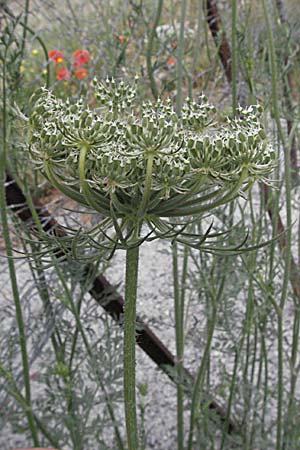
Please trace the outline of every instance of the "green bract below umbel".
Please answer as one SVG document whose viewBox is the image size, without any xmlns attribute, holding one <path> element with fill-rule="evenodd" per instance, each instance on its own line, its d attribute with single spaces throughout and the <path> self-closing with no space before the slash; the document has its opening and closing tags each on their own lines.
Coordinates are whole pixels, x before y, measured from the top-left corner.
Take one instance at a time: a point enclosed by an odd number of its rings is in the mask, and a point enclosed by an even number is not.
<svg viewBox="0 0 300 450">
<path fill-rule="evenodd" d="M 145 222 L 154 230 L 164 231 L 165 218 L 179 217 L 183 218 L 205 213 L 232 200 L 250 187 L 256 179 L 265 179 L 274 167 L 275 153 L 266 140 L 266 134 L 260 123 L 261 108 L 257 106 L 237 110 L 237 117 L 220 124 L 216 123 L 216 108 L 209 103 L 203 94 L 196 102 L 188 98 L 184 103 L 180 117 L 175 113 L 171 100 L 153 102 L 148 101 L 137 105 L 135 87 L 109 80 L 101 83 L 94 79 L 94 98 L 99 105 L 91 110 L 82 99 L 74 103 L 56 98 L 53 94 L 45 89 L 39 92 L 30 119 L 29 147 L 32 158 L 53 185 L 69 197 L 101 213 L 112 220 L 119 233 L 128 228 L 137 229 Z"/>
</svg>

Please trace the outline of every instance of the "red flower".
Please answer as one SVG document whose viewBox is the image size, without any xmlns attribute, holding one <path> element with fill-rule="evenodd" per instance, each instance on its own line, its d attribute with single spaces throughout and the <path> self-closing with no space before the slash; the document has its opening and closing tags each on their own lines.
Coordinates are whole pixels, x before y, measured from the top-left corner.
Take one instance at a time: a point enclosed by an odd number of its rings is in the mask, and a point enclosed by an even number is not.
<svg viewBox="0 0 300 450">
<path fill-rule="evenodd" d="M 72 55 L 73 61 L 74 66 L 81 66 L 87 62 L 89 58 L 89 52 L 85 50 L 79 49 L 77 50 L 75 50 Z"/>
<path fill-rule="evenodd" d="M 54 49 L 55 50 L 50 50 L 48 53 L 48 58 L 56 63 L 59 63 L 63 61 L 64 59 L 63 55 L 62 55 L 61 51 Z"/>
<path fill-rule="evenodd" d="M 118 34 L 118 39 L 120 42 L 124 42 L 128 43 L 129 42 L 129 38 L 122 34 L 120 34 L 119 36 Z"/>
<path fill-rule="evenodd" d="M 76 78 L 80 80 L 86 77 L 88 72 L 87 73 L 87 69 L 83 67 L 80 67 L 75 70 L 74 69 L 74 74 L 76 77 Z"/>
<path fill-rule="evenodd" d="M 59 80 L 63 79 L 67 79 L 69 78 L 71 74 L 69 70 L 64 66 L 62 67 L 57 67 L 56 70 L 56 79 Z"/>
<path fill-rule="evenodd" d="M 170 57 L 169 57 L 166 63 L 168 66 L 172 66 L 175 62 L 175 58 L 172 56 Z"/>
</svg>

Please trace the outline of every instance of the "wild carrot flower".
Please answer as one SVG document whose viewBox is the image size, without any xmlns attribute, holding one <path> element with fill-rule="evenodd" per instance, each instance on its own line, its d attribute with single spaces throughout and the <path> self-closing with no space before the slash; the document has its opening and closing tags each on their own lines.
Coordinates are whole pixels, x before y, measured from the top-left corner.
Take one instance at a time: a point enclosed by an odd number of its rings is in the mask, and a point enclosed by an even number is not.
<svg viewBox="0 0 300 450">
<path fill-rule="evenodd" d="M 54 49 L 55 50 L 50 50 L 48 53 L 48 58 L 56 63 L 59 63 L 63 61 L 64 59 L 63 55 L 62 54 L 60 50 Z"/>
<path fill-rule="evenodd" d="M 274 169 L 275 151 L 268 145 L 265 133 L 259 118 L 261 111 L 258 105 L 245 109 L 239 108 L 237 117 L 218 124 L 215 119 L 216 110 L 203 95 L 196 101 L 189 98 L 183 104 L 181 116 L 177 116 L 171 101 L 143 102 L 140 115 L 135 115 L 136 89 L 122 81 L 108 80 L 100 83 L 94 80 L 94 96 L 102 107 L 98 113 L 85 107 L 83 99 L 74 104 L 56 99 L 51 92 L 43 90 L 36 104 L 32 120 L 32 136 L 30 149 L 32 156 L 61 190 L 87 206 L 92 202 L 92 207 L 114 221 L 116 217 L 133 222 L 137 207 L 131 200 L 133 196 L 141 205 L 136 221 L 137 226 L 144 220 L 152 230 L 161 230 L 162 221 L 166 220 L 165 226 L 172 231 L 172 226 L 166 218 L 181 217 L 188 221 L 190 216 L 209 211 L 235 198 L 258 179 L 266 180 L 266 176 Z M 69 73 L 66 68 L 57 68 L 64 69 L 60 78 L 65 78 Z M 65 177 L 72 186 L 63 187 Z M 81 177 L 77 176 L 80 165 Z M 120 247 L 125 243 L 122 237 Z"/>
<path fill-rule="evenodd" d="M 84 79 L 87 75 L 87 69 L 83 67 L 80 67 L 76 69 L 75 68 L 74 73 L 75 77 L 79 80 Z"/>
<path fill-rule="evenodd" d="M 69 78 L 71 74 L 69 70 L 64 66 L 62 67 L 57 67 L 56 70 L 56 79 L 59 80 L 63 79 L 67 79 Z"/>
<path fill-rule="evenodd" d="M 89 52 L 86 50 L 78 49 L 74 51 L 72 55 L 73 61 L 73 65 L 76 66 L 81 66 L 85 64 L 88 61 L 89 57 Z"/>
</svg>

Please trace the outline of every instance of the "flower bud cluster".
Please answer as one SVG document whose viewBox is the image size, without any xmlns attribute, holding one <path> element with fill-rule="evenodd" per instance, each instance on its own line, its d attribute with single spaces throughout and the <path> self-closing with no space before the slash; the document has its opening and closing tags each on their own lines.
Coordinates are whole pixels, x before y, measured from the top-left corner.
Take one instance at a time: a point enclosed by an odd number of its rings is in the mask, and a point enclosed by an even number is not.
<svg viewBox="0 0 300 450">
<path fill-rule="evenodd" d="M 56 160 L 62 160 L 63 165 L 78 161 L 78 150 L 81 145 L 89 145 L 93 150 L 97 154 L 105 147 L 122 135 L 122 131 L 115 121 L 105 119 L 84 105 L 82 100 L 72 103 L 58 99 L 45 89 L 41 89 L 29 122 L 31 127 L 30 140 L 30 147 L 37 160 L 49 159 Z M 42 153 L 38 150 L 42 148 Z"/>
<path fill-rule="evenodd" d="M 134 87 L 127 85 L 123 82 L 117 83 L 113 80 L 100 83 L 94 80 L 95 98 L 100 102 L 102 108 L 93 110 L 87 107 L 82 100 L 73 103 L 57 99 L 48 90 L 42 90 L 38 95 L 30 120 L 30 152 L 36 163 L 56 180 L 60 180 L 58 184 L 64 180 L 78 193 L 88 193 L 89 199 L 95 194 L 104 209 L 110 195 L 116 195 L 126 211 L 141 201 L 144 209 L 148 201 L 150 207 L 153 198 L 159 199 L 163 202 L 176 196 L 184 202 L 186 195 L 198 196 L 197 185 L 203 193 L 203 181 L 209 187 L 228 186 L 229 191 L 236 185 L 265 177 L 273 170 L 275 158 L 274 150 L 266 143 L 266 136 L 259 119 L 260 108 L 256 106 L 238 110 L 238 118 L 230 119 L 224 124 L 216 125 L 215 118 L 216 109 L 202 95 L 197 103 L 188 98 L 183 106 L 181 117 L 177 115 L 170 100 L 144 103 L 139 107 L 135 104 L 136 92 Z M 135 199 L 132 204 L 130 197 Z M 159 216 L 159 206 L 156 211 Z"/>
<path fill-rule="evenodd" d="M 178 123 L 178 117 L 174 110 L 170 100 L 164 103 L 159 99 L 154 106 L 151 102 L 145 102 L 142 106 L 141 117 L 133 117 L 128 123 L 126 131 L 126 144 L 136 156 L 154 152 L 158 155 L 174 153 L 178 144 L 177 142 L 182 133 Z"/>
<path fill-rule="evenodd" d="M 216 107 L 208 103 L 206 96 L 200 95 L 198 103 L 187 97 L 185 104 L 183 106 L 181 116 L 182 123 L 185 128 L 189 128 L 196 131 L 202 131 L 206 127 L 210 125 L 212 121 L 210 116 L 216 112 Z"/>
<path fill-rule="evenodd" d="M 205 173 L 210 175 L 211 177 L 218 178 L 224 181 L 233 181 L 237 179 L 244 168 L 247 168 L 249 176 L 256 178 L 265 177 L 274 169 L 275 153 L 273 149 L 266 141 L 266 134 L 259 121 L 260 107 L 252 106 L 246 109 L 238 108 L 239 117 L 227 120 L 227 126 L 221 126 L 217 130 L 208 128 L 202 134 L 198 135 L 194 133 L 189 136 L 187 144 L 190 150 L 190 159 L 193 170 L 197 173 Z"/>
<path fill-rule="evenodd" d="M 95 96 L 101 105 L 104 105 L 106 109 L 110 111 L 115 114 L 123 112 L 132 105 L 136 97 L 136 91 L 135 87 L 124 83 L 124 81 L 120 81 L 118 84 L 114 79 L 108 79 L 104 82 L 100 82 L 95 78 L 93 81 L 95 92 Z M 135 85 L 137 82 L 139 77 L 135 76 Z"/>
</svg>

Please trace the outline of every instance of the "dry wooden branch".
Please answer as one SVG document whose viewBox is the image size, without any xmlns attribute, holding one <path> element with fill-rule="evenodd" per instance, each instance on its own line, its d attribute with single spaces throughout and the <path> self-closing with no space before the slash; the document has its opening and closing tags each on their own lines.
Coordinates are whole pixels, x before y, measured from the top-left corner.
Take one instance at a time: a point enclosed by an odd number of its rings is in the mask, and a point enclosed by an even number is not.
<svg viewBox="0 0 300 450">
<path fill-rule="evenodd" d="M 217 7 L 216 0 L 206 0 L 206 19 L 213 38 L 217 48 L 219 56 L 225 72 L 226 77 L 228 82 L 231 83 L 232 79 L 231 60 L 231 51 L 223 26 L 219 12 Z"/>
</svg>

